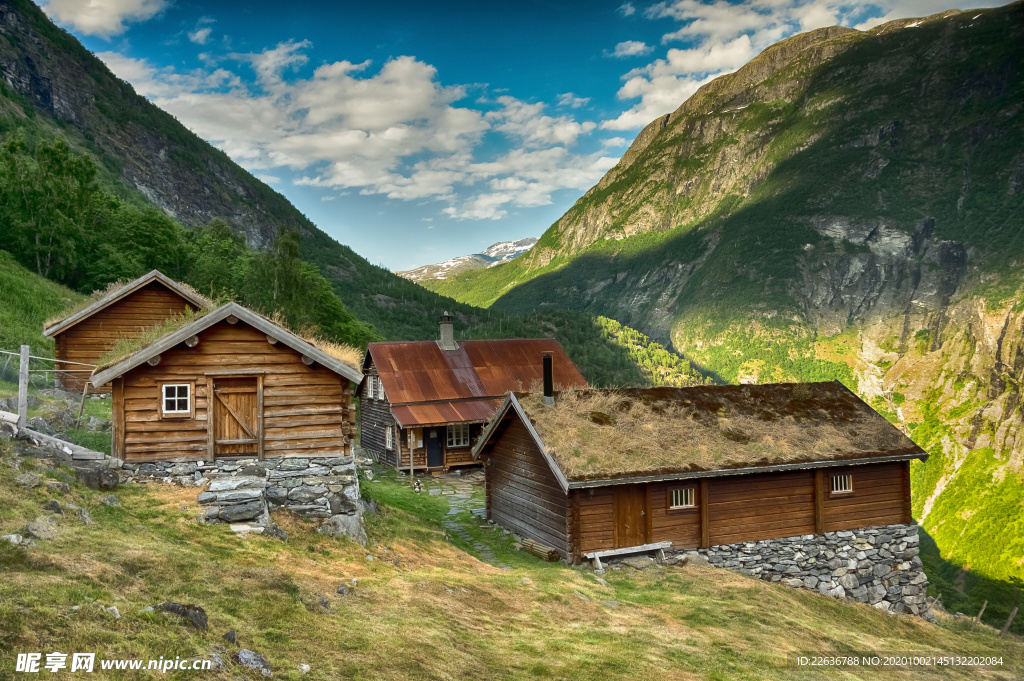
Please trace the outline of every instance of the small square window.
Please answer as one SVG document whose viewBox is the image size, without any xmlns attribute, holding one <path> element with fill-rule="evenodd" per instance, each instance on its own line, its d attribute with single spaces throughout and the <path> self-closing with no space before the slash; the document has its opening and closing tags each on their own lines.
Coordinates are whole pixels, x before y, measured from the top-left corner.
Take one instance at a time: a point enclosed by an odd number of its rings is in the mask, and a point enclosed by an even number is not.
<svg viewBox="0 0 1024 681">
<path fill-rule="evenodd" d="M 669 509 L 678 509 L 695 508 L 695 489 L 691 487 L 685 488 L 675 488 L 670 490 L 669 505 Z"/>
<path fill-rule="evenodd" d="M 447 447 L 460 447 L 469 446 L 470 442 L 469 429 L 469 424 L 455 424 L 447 427 Z"/>
<path fill-rule="evenodd" d="M 846 474 L 842 475 L 836 475 L 832 476 L 831 492 L 835 494 L 851 493 L 853 490 L 852 474 Z"/>
<path fill-rule="evenodd" d="M 191 416 L 191 384 L 166 384 L 162 386 L 162 414 L 165 416 Z"/>
</svg>

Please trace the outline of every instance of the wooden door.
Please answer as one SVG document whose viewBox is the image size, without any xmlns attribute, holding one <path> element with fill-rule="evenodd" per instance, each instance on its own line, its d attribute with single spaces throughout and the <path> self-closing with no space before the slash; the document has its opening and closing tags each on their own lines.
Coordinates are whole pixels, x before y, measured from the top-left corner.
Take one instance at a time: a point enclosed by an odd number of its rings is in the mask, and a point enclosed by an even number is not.
<svg viewBox="0 0 1024 681">
<path fill-rule="evenodd" d="M 642 545 L 648 543 L 647 530 L 647 500 L 646 485 L 623 485 L 614 487 L 613 512 L 615 549 Z"/>
<path fill-rule="evenodd" d="M 427 463 L 428 467 L 433 468 L 444 466 L 444 455 L 441 443 L 441 430 L 436 429 L 430 429 L 427 440 Z"/>
<path fill-rule="evenodd" d="M 229 378 L 214 378 L 212 403 L 214 457 L 259 457 L 259 430 L 261 425 L 258 412 L 258 382 L 256 377 L 231 377 Z"/>
</svg>

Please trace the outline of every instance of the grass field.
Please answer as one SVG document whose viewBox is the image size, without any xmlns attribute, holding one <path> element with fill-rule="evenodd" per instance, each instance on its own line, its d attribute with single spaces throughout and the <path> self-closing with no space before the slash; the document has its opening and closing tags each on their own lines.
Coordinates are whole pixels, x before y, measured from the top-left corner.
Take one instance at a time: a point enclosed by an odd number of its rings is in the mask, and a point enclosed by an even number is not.
<svg viewBox="0 0 1024 681">
<path fill-rule="evenodd" d="M 582 679 L 605 678 L 690 679 L 819 679 L 1019 678 L 1024 671 L 1024 647 L 1019 639 L 998 639 L 989 628 L 971 634 L 965 621 L 944 620 L 939 626 L 709 568 L 659 566 L 639 572 L 609 570 L 602 586 L 589 571 L 541 561 L 512 547 L 512 539 L 469 514 L 450 515 L 447 497 L 418 493 L 380 469 L 374 481 L 363 481 L 364 495 L 379 502 L 382 512 L 368 518 L 369 547 L 323 537 L 297 516 L 279 515 L 278 522 L 290 532 L 286 543 L 263 537 L 238 538 L 226 525 L 204 526 L 196 522 L 198 490 L 155 484 L 123 486 L 116 492 L 122 507 L 100 505 L 99 494 L 72 483 L 69 495 L 19 487 L 9 443 L 0 457 L 0 535 L 19 531 L 51 497 L 87 508 L 96 522 L 90 526 L 68 518 L 59 520 L 60 537 L 26 548 L 0 543 L 0 678 L 11 678 L 17 652 L 96 652 L 107 658 L 205 657 L 214 652 L 227 660 L 236 647 L 221 638 L 227 630 L 236 630 L 238 643 L 267 657 L 278 679 Z M 910 650 L 995 654 L 1005 661 L 1000 669 L 802 670 L 788 664 L 790 653 L 838 654 Z M 209 631 L 196 631 L 177 617 L 143 609 L 166 600 L 202 605 L 209 617 Z M 225 670 L 200 673 L 208 679 L 261 678 L 229 662 Z M 70 480 L 66 472 L 22 458 L 20 473 L 33 468 L 46 477 Z M 152 678 L 144 672 L 123 671 L 117 679 Z M 198 678 L 195 672 L 168 672 L 170 679 Z M 101 607 L 118 607 L 120 620 Z M 483 545 L 491 563 L 478 560 Z M 308 676 L 298 671 L 301 663 L 312 667 Z M 339 584 L 351 589 L 348 595 L 337 594 Z"/>
</svg>

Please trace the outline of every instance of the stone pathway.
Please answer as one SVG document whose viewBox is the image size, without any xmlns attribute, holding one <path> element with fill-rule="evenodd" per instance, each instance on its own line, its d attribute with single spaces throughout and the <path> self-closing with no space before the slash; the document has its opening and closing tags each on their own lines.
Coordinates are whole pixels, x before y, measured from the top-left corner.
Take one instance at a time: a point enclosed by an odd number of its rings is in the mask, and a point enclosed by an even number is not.
<svg viewBox="0 0 1024 681">
<path fill-rule="evenodd" d="M 447 500 L 449 507 L 448 516 L 442 523 L 449 535 L 457 537 L 470 546 L 478 559 L 505 570 L 512 571 L 512 567 L 499 561 L 492 549 L 483 542 L 476 539 L 466 530 L 467 522 L 481 522 L 486 513 L 483 503 L 483 491 L 481 486 L 473 483 L 484 478 L 482 471 L 471 471 L 460 477 L 452 473 L 444 476 L 421 479 L 423 488 L 430 496 L 441 496 Z M 496 528 L 491 531 L 501 531 Z"/>
</svg>

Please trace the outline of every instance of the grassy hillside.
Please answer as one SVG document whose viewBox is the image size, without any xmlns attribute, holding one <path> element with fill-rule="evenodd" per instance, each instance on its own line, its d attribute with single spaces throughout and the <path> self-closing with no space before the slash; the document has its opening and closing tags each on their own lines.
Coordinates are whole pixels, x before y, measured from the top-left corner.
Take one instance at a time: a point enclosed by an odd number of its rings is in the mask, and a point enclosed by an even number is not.
<svg viewBox="0 0 1024 681">
<path fill-rule="evenodd" d="M 86 526 L 68 517 L 58 522 L 60 537 L 27 549 L 0 542 L 0 674 L 9 675 L 17 651 L 97 651 L 101 658 L 205 657 L 217 652 L 229 668 L 203 673 L 204 678 L 233 679 L 243 670 L 227 660 L 238 649 L 221 636 L 234 629 L 238 644 L 266 656 L 277 678 L 352 679 L 517 679 L 550 678 L 836 679 L 1013 678 L 1023 673 L 1024 648 L 1018 639 L 998 639 L 990 628 L 970 634 L 965 623 L 945 619 L 939 626 L 711 569 L 667 567 L 635 572 L 609 570 L 604 586 L 584 571 L 546 563 L 513 549 L 508 538 L 463 515 L 451 517 L 444 496 L 416 495 L 406 486 L 387 477 L 364 483 L 365 494 L 382 504 L 382 513 L 369 519 L 370 546 L 322 538 L 300 519 L 279 518 L 290 535 L 286 543 L 259 537 L 240 539 L 226 527 L 197 524 L 197 491 L 161 485 L 129 486 L 117 490 L 120 508 L 99 504 L 99 494 L 76 485 L 56 501 L 86 506 L 97 524 Z M 785 657 L 794 651 L 821 654 L 907 650 L 1001 654 L 1005 663 L 1000 669 L 798 670 Z M 0 533 L 11 533 L 39 514 L 50 493 L 37 489 L 27 492 L 15 484 L 6 445 L 0 465 L 0 496 L 15 501 L 0 508 Z M 144 609 L 167 600 L 199 604 L 209 616 L 209 630 L 198 632 L 178 617 Z M 486 547 L 495 565 L 483 561 L 472 544 Z M 144 673 L 118 672 L 118 679 L 152 678 Z M 47 478 L 63 478 L 62 471 L 36 467 Z M 301 663 L 312 667 L 307 676 L 298 671 Z M 116 606 L 120 619 L 103 609 Z M 184 671 L 168 678 L 192 678 Z"/>
<path fill-rule="evenodd" d="M 0 250 L 0 328 L 0 349 L 17 352 L 20 345 L 29 344 L 34 355 L 52 357 L 53 341 L 42 336 L 44 321 L 83 300 L 84 296 L 28 271 L 14 260 L 6 251 Z"/>
</svg>

